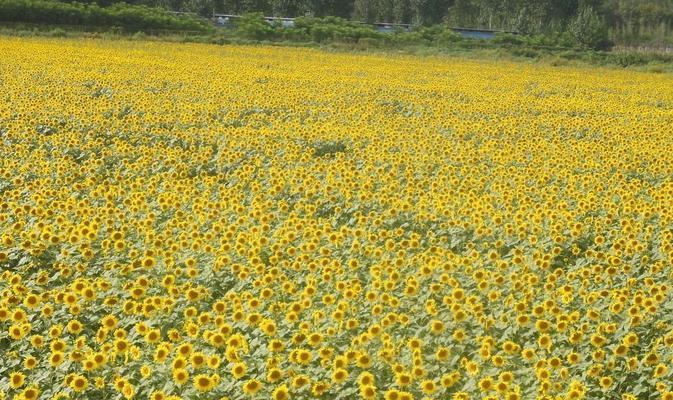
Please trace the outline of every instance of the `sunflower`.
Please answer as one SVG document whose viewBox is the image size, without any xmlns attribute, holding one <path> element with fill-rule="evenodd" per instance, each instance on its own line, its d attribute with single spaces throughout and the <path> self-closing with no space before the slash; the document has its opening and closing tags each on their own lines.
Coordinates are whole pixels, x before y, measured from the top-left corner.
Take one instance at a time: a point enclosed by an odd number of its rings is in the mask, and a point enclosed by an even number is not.
<svg viewBox="0 0 673 400">
<path fill-rule="evenodd" d="M 289 390 L 288 389 L 286 385 L 282 385 L 278 387 L 272 392 L 272 399 L 275 400 L 286 400 L 290 398 Z"/>
<path fill-rule="evenodd" d="M 294 376 L 292 380 L 292 387 L 295 389 L 299 389 L 309 384 L 310 384 L 310 378 L 307 376 L 303 374 L 299 374 L 299 375 Z"/>
<path fill-rule="evenodd" d="M 255 379 L 253 379 L 246 381 L 243 385 L 243 387 L 244 393 L 250 396 L 254 396 L 257 392 L 261 390 L 262 386 L 261 382 Z"/>
<path fill-rule="evenodd" d="M 193 377 L 193 385 L 196 390 L 200 392 L 206 392 L 211 390 L 214 386 L 214 380 L 209 376 L 205 374 L 200 374 Z"/>
<path fill-rule="evenodd" d="M 14 372 L 10 374 L 9 379 L 9 384 L 10 388 L 15 389 L 17 389 L 23 386 L 25 382 L 25 376 L 23 373 L 19 372 Z"/>
<path fill-rule="evenodd" d="M 76 392 L 82 392 L 86 390 L 88 386 L 89 383 L 86 377 L 79 375 L 77 375 L 72 379 L 70 383 L 70 387 Z"/>
<path fill-rule="evenodd" d="M 239 362 L 233 365 L 231 369 L 232 376 L 236 379 L 239 379 L 245 376 L 247 372 L 247 366 L 245 363 Z"/>
<path fill-rule="evenodd" d="M 360 387 L 360 394 L 362 398 L 366 400 L 375 399 L 377 398 L 377 391 L 375 387 L 370 385 L 365 385 Z"/>
<path fill-rule="evenodd" d="M 613 384 L 613 380 L 612 377 L 606 376 L 599 378 L 599 383 L 601 387 L 603 390 L 607 390 L 611 388 Z"/>
<path fill-rule="evenodd" d="M 166 400 L 167 398 L 166 394 L 163 391 L 159 390 L 154 390 L 150 395 L 150 400 Z"/>
<path fill-rule="evenodd" d="M 27 370 L 33 369 L 38 366 L 39 362 L 38 362 L 37 358 L 36 358 L 32 356 L 28 356 L 24 359 L 23 366 L 24 364 L 24 368 L 29 369 Z"/>
<path fill-rule="evenodd" d="M 189 377 L 189 373 L 184 369 L 174 369 L 172 374 L 173 378 L 173 380 L 176 384 L 181 385 L 185 384 L 188 381 Z"/>
<path fill-rule="evenodd" d="M 56 367 L 60 365 L 64 362 L 65 358 L 65 354 L 59 351 L 55 351 L 50 354 L 49 358 L 49 362 L 52 367 Z"/>
<path fill-rule="evenodd" d="M 21 397 L 26 400 L 35 400 L 39 397 L 40 392 L 38 388 L 34 386 L 29 386 L 21 392 Z"/>
<path fill-rule="evenodd" d="M 342 368 L 336 368 L 332 373 L 332 382 L 338 384 L 343 383 L 348 377 L 348 371 Z"/>
<path fill-rule="evenodd" d="M 429 380 L 425 380 L 420 383 L 420 387 L 422 392 L 427 395 L 431 395 L 437 391 L 437 386 L 435 382 L 431 380 L 427 379 Z"/>
</svg>

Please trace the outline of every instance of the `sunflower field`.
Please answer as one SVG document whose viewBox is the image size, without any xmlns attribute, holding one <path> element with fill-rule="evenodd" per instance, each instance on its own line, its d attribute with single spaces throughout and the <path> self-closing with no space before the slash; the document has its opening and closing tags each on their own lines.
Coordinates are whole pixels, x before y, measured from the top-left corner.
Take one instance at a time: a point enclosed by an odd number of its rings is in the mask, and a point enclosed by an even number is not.
<svg viewBox="0 0 673 400">
<path fill-rule="evenodd" d="M 506 399 L 673 399 L 673 76 L 633 71 L 390 54 L 331 53 L 314 49 L 71 39 L 0 38 L 0 399 L 217 399 Z"/>
</svg>

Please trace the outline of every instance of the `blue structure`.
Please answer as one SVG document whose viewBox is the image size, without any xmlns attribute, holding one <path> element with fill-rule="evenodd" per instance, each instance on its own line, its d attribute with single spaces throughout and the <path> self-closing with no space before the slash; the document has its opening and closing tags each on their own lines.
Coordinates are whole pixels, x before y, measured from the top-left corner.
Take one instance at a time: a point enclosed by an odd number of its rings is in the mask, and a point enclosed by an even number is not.
<svg viewBox="0 0 673 400">
<path fill-rule="evenodd" d="M 465 28 L 453 28 L 452 30 L 458 33 L 465 38 L 478 39 L 482 39 L 486 40 L 495 38 L 497 31 L 488 30 L 484 30 Z"/>
<path fill-rule="evenodd" d="M 269 24 L 273 24 L 279 21 L 281 26 L 284 28 L 289 28 L 294 27 L 294 18 L 271 17 L 270 17 L 265 17 L 265 19 Z"/>
<path fill-rule="evenodd" d="M 391 23 L 382 23 L 378 22 L 373 24 L 378 32 L 389 33 L 393 33 L 401 31 L 411 31 L 411 24 Z"/>
</svg>

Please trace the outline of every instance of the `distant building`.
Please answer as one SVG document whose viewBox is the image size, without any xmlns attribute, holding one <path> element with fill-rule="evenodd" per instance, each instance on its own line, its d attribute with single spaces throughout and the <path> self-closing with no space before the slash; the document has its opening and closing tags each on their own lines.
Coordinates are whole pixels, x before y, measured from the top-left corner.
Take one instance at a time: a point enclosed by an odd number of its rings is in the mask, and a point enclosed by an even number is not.
<svg viewBox="0 0 673 400">
<path fill-rule="evenodd" d="M 393 33 L 399 31 L 411 31 L 411 24 L 391 23 L 386 23 L 378 22 L 373 24 L 379 32 L 389 33 Z"/>
<path fill-rule="evenodd" d="M 486 40 L 495 38 L 497 33 L 503 33 L 518 34 L 518 32 L 508 31 L 501 31 L 484 29 L 468 28 L 452 28 L 453 31 L 460 34 L 463 38 L 482 39 Z"/>
</svg>

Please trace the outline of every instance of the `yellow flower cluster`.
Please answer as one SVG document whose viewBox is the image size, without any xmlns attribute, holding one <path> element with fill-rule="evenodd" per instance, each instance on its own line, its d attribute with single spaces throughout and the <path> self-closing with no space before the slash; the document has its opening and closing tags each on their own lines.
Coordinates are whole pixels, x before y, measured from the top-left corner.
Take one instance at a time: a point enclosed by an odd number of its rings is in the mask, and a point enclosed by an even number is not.
<svg viewBox="0 0 673 400">
<path fill-rule="evenodd" d="M 625 71 L 554 67 L 410 56 L 341 54 L 302 49 L 91 40 L 0 38 L 0 399 L 44 399 L 359 399 L 673 399 L 673 89 L 672 76 Z"/>
</svg>

